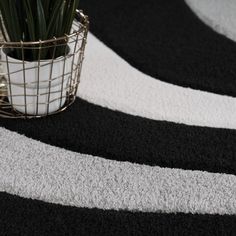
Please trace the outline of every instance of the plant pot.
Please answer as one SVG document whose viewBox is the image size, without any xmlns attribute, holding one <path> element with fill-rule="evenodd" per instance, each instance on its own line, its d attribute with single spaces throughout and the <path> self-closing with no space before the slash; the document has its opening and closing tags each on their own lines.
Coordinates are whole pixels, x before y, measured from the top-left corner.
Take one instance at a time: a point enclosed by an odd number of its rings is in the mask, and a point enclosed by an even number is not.
<svg viewBox="0 0 236 236">
<path fill-rule="evenodd" d="M 66 57 L 62 56 L 55 59 L 35 61 L 32 62 L 19 60 L 9 56 L 9 50 L 3 49 L 1 53 L 2 60 L 6 63 L 3 63 L 3 69 L 7 72 L 8 94 L 9 101 L 15 110 L 27 115 L 40 116 L 46 115 L 55 112 L 61 108 L 65 103 L 68 90 L 68 83 L 70 82 L 73 71 L 72 63 L 73 59 L 69 51 Z"/>
</svg>

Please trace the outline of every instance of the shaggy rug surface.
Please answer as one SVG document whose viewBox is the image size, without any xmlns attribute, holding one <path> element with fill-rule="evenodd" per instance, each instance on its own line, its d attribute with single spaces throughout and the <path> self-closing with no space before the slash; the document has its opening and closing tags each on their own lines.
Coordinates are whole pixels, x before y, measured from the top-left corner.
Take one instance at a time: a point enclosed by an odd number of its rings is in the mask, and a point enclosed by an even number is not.
<svg viewBox="0 0 236 236">
<path fill-rule="evenodd" d="M 39 236 L 128 235 L 235 235 L 236 229 L 236 45 L 236 2 L 232 0 L 225 1 L 217 0 L 102 0 L 82 0 L 81 7 L 90 17 L 91 25 L 82 76 L 77 100 L 68 110 L 55 116 L 34 120 L 16 120 L 0 119 L 0 236 Z"/>
</svg>

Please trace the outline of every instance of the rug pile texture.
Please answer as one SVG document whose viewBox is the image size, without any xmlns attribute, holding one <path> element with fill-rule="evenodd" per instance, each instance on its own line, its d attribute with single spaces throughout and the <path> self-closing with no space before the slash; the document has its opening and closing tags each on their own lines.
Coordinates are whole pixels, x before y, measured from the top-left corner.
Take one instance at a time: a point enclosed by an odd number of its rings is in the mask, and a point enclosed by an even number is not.
<svg viewBox="0 0 236 236">
<path fill-rule="evenodd" d="M 18 236 L 47 235 L 53 236 L 108 235 L 114 236 L 169 235 L 235 235 L 236 229 L 236 44 L 236 2 L 232 0 L 225 1 L 217 0 L 102 0 L 83 0 L 80 7 L 89 15 L 91 24 L 82 76 L 77 98 L 73 106 L 61 114 L 37 120 L 16 120 L 0 119 L 0 235 Z"/>
</svg>

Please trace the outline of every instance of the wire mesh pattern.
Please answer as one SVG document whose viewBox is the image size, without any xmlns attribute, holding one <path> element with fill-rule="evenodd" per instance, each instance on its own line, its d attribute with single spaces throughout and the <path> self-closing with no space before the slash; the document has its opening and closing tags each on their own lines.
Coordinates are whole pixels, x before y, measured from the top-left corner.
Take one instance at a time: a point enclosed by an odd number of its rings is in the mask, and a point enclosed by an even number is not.
<svg viewBox="0 0 236 236">
<path fill-rule="evenodd" d="M 1 38 L 0 47 L 1 45 L 0 76 L 0 117 L 11 118 L 35 118 L 49 115 L 64 111 L 68 107 L 75 101 L 79 83 L 87 38 L 89 22 L 88 17 L 84 15 L 82 11 L 78 11 L 77 19 L 73 23 L 71 34 L 58 38 L 49 39 L 49 40 L 33 42 L 9 42 L 5 41 Z M 33 55 L 36 61 L 29 58 Z"/>
</svg>

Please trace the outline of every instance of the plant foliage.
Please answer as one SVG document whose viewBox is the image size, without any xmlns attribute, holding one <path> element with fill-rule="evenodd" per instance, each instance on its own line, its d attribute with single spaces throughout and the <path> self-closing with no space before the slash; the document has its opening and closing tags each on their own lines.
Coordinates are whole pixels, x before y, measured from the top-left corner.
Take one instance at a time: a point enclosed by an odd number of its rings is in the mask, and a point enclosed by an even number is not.
<svg viewBox="0 0 236 236">
<path fill-rule="evenodd" d="M 2 21 L 0 25 L 6 41 L 17 42 L 23 41 L 26 42 L 34 41 L 51 39 L 54 37 L 60 37 L 70 33 L 75 14 L 79 4 L 79 0 L 0 0 L 0 10 L 2 17 Z M 25 57 L 30 60 L 37 60 L 39 56 L 38 54 L 38 50 L 31 49 L 26 53 Z M 52 57 L 52 50 L 47 49 L 43 49 L 40 56 L 40 59 L 47 59 Z M 55 56 L 62 56 L 65 52 L 65 47 L 58 47 Z M 15 50 L 15 57 L 22 59 L 20 50 Z"/>
</svg>

